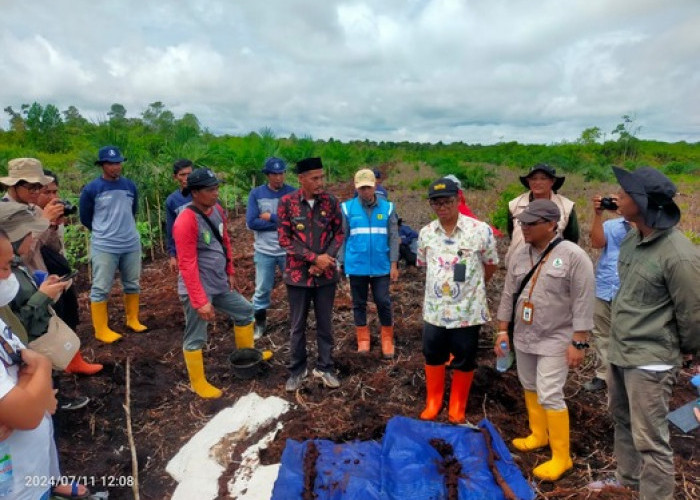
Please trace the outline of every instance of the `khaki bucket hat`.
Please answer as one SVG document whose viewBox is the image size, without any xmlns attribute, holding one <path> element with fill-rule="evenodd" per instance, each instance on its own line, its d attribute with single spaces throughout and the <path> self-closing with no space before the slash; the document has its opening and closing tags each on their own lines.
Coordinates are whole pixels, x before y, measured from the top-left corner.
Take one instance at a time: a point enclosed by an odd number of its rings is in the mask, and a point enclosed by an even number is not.
<svg viewBox="0 0 700 500">
<path fill-rule="evenodd" d="M 16 185 L 19 181 L 24 181 L 28 183 L 46 185 L 53 181 L 52 177 L 44 175 L 43 171 L 43 167 L 40 161 L 34 158 L 15 158 L 8 162 L 8 177 L 0 177 L 0 182 L 8 187 Z"/>
</svg>

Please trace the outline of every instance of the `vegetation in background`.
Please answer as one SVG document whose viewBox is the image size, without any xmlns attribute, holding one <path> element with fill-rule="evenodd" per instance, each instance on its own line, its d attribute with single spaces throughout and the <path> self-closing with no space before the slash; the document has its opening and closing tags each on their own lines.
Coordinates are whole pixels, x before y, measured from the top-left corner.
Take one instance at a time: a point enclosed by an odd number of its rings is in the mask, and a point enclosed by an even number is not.
<svg viewBox="0 0 700 500">
<path fill-rule="evenodd" d="M 100 172 L 93 164 L 98 148 L 109 143 L 118 146 L 128 160 L 124 165 L 124 174 L 136 182 L 140 192 L 139 229 L 146 253 L 163 247 L 164 200 L 175 187 L 171 179 L 171 164 L 177 158 L 188 157 L 198 165 L 208 166 L 223 177 L 222 199 L 229 210 L 239 210 L 251 187 L 265 181 L 260 171 L 265 158 L 276 155 L 291 163 L 310 156 L 322 156 L 328 181 L 349 180 L 358 168 L 400 162 L 416 166 L 426 164 L 442 175 L 455 174 L 469 191 L 491 189 L 496 179 L 495 166 L 504 166 L 520 172 L 539 162 L 551 163 L 561 172 L 579 173 L 588 181 L 613 181 L 610 165 L 620 165 L 630 169 L 649 164 L 670 175 L 694 180 L 700 170 L 700 143 L 668 143 L 638 139 L 639 126 L 634 116 L 626 115 L 609 134 L 596 127 L 586 128 L 577 141 L 544 145 L 504 142 L 493 145 L 395 142 L 319 140 L 306 136 L 276 137 L 273 130 L 266 128 L 244 136 L 214 135 L 202 127 L 197 117 L 189 112 L 178 118 L 161 102 L 153 102 L 136 118 L 128 118 L 124 105 L 113 103 L 104 120 L 94 123 L 84 118 L 74 105 L 61 112 L 54 104 L 22 104 L 17 111 L 11 105 L 3 108 L 10 120 L 9 130 L 0 130 L 0 174 L 5 174 L 8 159 L 19 157 L 38 157 L 46 167 L 60 174 L 62 195 L 76 197 L 82 187 Z M 500 202 L 492 216 L 494 224 L 501 229 L 505 228 L 504 205 Z M 410 188 L 424 190 L 430 180 L 410 181 Z M 510 185 L 500 197 L 506 202 L 521 190 L 512 193 Z M 70 249 L 76 259 L 85 259 L 84 248 Z M 69 238 L 77 242 L 86 238 Z"/>
</svg>

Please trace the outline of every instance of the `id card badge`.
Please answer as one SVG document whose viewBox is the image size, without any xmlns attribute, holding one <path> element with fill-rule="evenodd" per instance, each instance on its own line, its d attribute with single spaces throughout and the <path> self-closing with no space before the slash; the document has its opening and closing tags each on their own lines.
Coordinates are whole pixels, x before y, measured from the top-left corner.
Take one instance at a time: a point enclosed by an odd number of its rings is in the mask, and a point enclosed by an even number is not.
<svg viewBox="0 0 700 500">
<path fill-rule="evenodd" d="M 532 324 L 533 320 L 534 312 L 534 305 L 528 301 L 523 302 L 522 319 L 523 323 L 528 324 Z"/>
</svg>

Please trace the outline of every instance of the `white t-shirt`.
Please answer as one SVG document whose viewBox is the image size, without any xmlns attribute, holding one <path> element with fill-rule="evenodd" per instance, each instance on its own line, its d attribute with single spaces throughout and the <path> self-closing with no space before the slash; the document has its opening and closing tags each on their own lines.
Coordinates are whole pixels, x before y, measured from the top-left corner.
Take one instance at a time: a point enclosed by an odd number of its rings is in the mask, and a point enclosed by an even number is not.
<svg viewBox="0 0 700 500">
<path fill-rule="evenodd" d="M 13 492 L 3 498 L 11 498 L 15 500 L 35 500 L 43 495 L 50 487 L 50 479 L 55 471 L 55 462 L 51 468 L 52 458 L 55 454 L 55 448 L 53 444 L 53 430 L 51 420 L 47 412 L 37 428 L 30 430 L 14 430 L 6 442 L 9 445 L 13 468 Z M 11 359 L 4 349 L 0 349 L 0 400 L 6 396 L 17 384 L 19 366 L 11 364 Z M 23 345 L 0 318 L 0 334 L 14 349 L 24 349 Z"/>
</svg>

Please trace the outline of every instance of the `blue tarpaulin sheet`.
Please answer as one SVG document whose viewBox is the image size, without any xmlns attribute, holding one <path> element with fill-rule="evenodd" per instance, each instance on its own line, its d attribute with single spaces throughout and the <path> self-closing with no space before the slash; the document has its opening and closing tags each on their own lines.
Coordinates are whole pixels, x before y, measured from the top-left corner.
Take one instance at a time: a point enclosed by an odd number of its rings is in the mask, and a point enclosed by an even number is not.
<svg viewBox="0 0 700 500">
<path fill-rule="evenodd" d="M 382 444 L 372 441 L 338 444 L 323 440 L 313 440 L 319 452 L 316 464 L 317 475 L 313 490 L 319 500 L 339 500 L 442 499 L 448 497 L 443 475 L 438 469 L 438 464 L 443 459 L 430 443 L 430 439 L 439 439 L 451 444 L 455 457 L 462 465 L 462 477 L 458 484 L 459 499 L 464 500 L 481 499 L 496 500 L 505 498 L 502 490 L 496 483 L 487 461 L 488 451 L 484 437 L 480 431 L 464 426 L 457 426 L 417 420 L 398 416 L 388 422 Z M 301 443 L 289 439 L 282 457 L 280 470 L 272 495 L 273 500 L 300 499 L 303 489 L 303 460 L 309 441 Z M 514 462 L 504 442 L 490 422 L 482 420 L 478 426 L 487 430 L 491 436 L 491 446 L 496 456 L 496 468 L 519 499 L 530 500 L 535 498 L 534 492 Z"/>
</svg>

